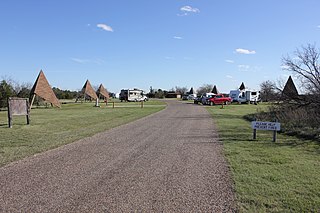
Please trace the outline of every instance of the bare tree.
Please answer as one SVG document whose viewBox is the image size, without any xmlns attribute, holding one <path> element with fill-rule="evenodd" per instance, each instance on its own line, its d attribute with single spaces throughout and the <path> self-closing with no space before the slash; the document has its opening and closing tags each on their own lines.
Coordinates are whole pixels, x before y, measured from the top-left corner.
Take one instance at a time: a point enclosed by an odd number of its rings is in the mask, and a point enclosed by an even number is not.
<svg viewBox="0 0 320 213">
<path fill-rule="evenodd" d="M 172 91 L 176 91 L 174 92 L 181 94 L 185 94 L 188 90 L 188 88 L 186 87 L 181 87 L 177 86 L 176 85 L 175 90 Z"/>
<path fill-rule="evenodd" d="M 213 87 L 213 85 L 209 84 L 205 84 L 203 85 L 197 89 L 197 94 L 202 95 L 200 94 L 207 93 L 211 92 L 211 91 Z"/>
<path fill-rule="evenodd" d="M 301 49 L 297 49 L 294 53 L 294 58 L 288 56 L 283 58 L 283 64 L 286 70 L 293 72 L 298 78 L 301 82 L 302 88 L 306 94 L 319 95 L 320 93 L 320 65 L 319 61 L 320 51 L 315 45 L 308 44 L 307 46 L 302 46 Z"/>
<path fill-rule="evenodd" d="M 304 112 L 308 112 L 299 117 L 300 120 L 296 120 L 296 126 L 302 125 L 304 123 L 305 126 L 318 127 L 320 123 L 320 110 L 319 106 L 320 102 L 320 62 L 319 64 L 320 50 L 314 45 L 309 44 L 306 46 L 302 46 L 301 49 L 298 49 L 294 52 L 293 57 L 287 56 L 282 59 L 285 69 L 291 72 L 300 80 L 300 84 L 299 89 L 305 94 L 298 94 L 298 92 L 294 92 L 284 93 L 285 87 L 281 93 L 284 94 L 283 103 L 279 106 L 283 113 L 284 114 L 288 115 L 288 113 L 299 115 L 299 113 Z M 288 122 L 294 122 L 295 119 L 291 116 L 289 116 Z M 303 123 L 301 119 L 306 120 Z"/>
<path fill-rule="evenodd" d="M 260 84 L 260 92 L 262 101 L 266 102 L 271 101 L 277 100 L 278 92 L 277 94 L 276 84 L 273 82 L 269 80 L 265 81 Z"/>
</svg>

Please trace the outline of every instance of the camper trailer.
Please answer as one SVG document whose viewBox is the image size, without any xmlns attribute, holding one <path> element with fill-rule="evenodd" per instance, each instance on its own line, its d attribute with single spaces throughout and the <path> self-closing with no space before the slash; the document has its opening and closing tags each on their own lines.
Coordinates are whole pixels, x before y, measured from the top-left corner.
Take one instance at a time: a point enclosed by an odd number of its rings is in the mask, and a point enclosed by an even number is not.
<svg viewBox="0 0 320 213">
<path fill-rule="evenodd" d="M 122 89 L 120 93 L 119 98 L 122 101 L 134 102 L 141 101 L 146 101 L 149 99 L 144 95 L 143 94 L 143 90 L 138 89 L 134 88 L 135 89 Z"/>
<path fill-rule="evenodd" d="M 244 103 L 257 103 L 261 101 L 260 98 L 260 91 L 250 90 L 231 90 L 229 94 L 230 97 L 232 98 L 233 102 Z"/>
</svg>

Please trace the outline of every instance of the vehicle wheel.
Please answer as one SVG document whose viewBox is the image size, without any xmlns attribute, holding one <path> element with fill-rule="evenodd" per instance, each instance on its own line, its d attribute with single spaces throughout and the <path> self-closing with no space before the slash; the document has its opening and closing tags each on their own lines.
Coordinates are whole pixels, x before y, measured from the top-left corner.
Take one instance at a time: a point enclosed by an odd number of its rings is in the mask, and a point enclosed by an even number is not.
<svg viewBox="0 0 320 213">
<path fill-rule="evenodd" d="M 214 103 L 210 101 L 209 104 L 211 106 L 215 105 L 214 104 Z"/>
<path fill-rule="evenodd" d="M 231 103 L 227 101 L 226 100 L 225 105 L 229 105 Z"/>
</svg>

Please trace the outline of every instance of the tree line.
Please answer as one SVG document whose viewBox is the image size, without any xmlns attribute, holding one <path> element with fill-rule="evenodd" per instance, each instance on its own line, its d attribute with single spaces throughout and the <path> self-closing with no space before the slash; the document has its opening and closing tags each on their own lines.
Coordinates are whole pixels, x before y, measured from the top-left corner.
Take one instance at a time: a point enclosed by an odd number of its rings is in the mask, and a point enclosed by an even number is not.
<svg viewBox="0 0 320 213">
<path fill-rule="evenodd" d="M 16 82 L 11 79 L 5 79 L 3 78 L 0 82 L 0 108 L 4 108 L 7 107 L 7 100 L 10 96 L 11 97 L 30 98 L 30 93 L 32 88 L 32 84 L 28 83 L 23 83 L 21 84 Z M 74 99 L 79 96 L 80 92 L 78 91 L 62 90 L 58 88 L 54 87 L 53 86 L 53 90 L 58 99 Z"/>
<path fill-rule="evenodd" d="M 282 124 L 284 132 L 294 132 L 295 134 L 306 135 L 320 140 L 320 66 L 320 50 L 314 45 L 309 44 L 295 50 L 292 55 L 288 55 L 282 58 L 283 67 L 294 75 L 299 82 L 299 88 L 302 94 L 296 92 L 288 93 L 284 93 L 282 84 L 270 81 L 265 81 L 260 84 L 260 92 L 262 101 L 274 103 L 270 107 L 269 112 L 260 114 L 264 119 L 278 119 Z M 8 97 L 14 97 L 29 98 L 32 85 L 27 83 L 20 84 L 10 79 L 2 79 L 0 82 L 0 108 L 6 107 Z M 184 94 L 188 92 L 188 87 L 175 87 L 170 90 L 154 89 L 151 86 L 148 95 L 151 98 L 165 98 L 170 93 Z M 63 90 L 54 87 L 53 90 L 58 99 L 74 99 L 78 97 L 80 92 L 78 91 Z M 213 87 L 209 84 L 205 84 L 197 89 L 199 95 L 206 92 L 211 92 Z"/>
<path fill-rule="evenodd" d="M 262 119 L 272 120 L 276 119 L 282 123 L 282 131 L 289 134 L 299 136 L 304 138 L 313 139 L 320 141 L 320 63 L 319 59 L 320 55 L 320 50 L 315 45 L 309 44 L 308 45 L 297 48 L 293 53 L 282 58 L 282 64 L 285 70 L 291 72 L 298 82 L 298 87 L 300 91 L 300 95 L 294 84 L 290 87 L 285 88 L 283 83 L 277 82 L 266 81 L 261 84 L 261 95 L 264 101 L 272 101 L 273 103 L 268 112 L 257 114 Z"/>
</svg>

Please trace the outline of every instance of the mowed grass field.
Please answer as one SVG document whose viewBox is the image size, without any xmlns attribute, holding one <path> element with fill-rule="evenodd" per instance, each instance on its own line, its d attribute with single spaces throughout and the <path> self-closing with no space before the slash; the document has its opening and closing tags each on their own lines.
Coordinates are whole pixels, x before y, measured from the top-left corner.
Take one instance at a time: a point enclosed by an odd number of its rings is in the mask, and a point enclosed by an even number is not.
<svg viewBox="0 0 320 213">
<path fill-rule="evenodd" d="M 320 212 L 320 144 L 315 142 L 307 141 L 283 135 L 278 135 L 278 142 L 272 143 L 272 131 L 257 131 L 257 140 L 252 141 L 252 131 L 250 123 L 242 118 L 246 114 L 254 113 L 258 110 L 266 110 L 268 105 L 229 105 L 223 109 L 219 106 L 207 107 L 208 111 L 211 113 L 218 128 L 220 138 L 224 144 L 225 155 L 230 165 L 235 186 L 237 202 L 240 212 Z"/>
<path fill-rule="evenodd" d="M 141 108 L 141 103 L 116 103 L 114 109 L 111 102 L 106 108 L 105 103 L 100 103 L 101 107 L 93 107 L 95 103 L 71 103 L 62 105 L 62 109 L 54 108 L 36 108 L 31 110 L 31 121 L 30 125 L 26 125 L 26 120 L 25 116 L 14 116 L 13 121 L 13 128 L 8 128 L 7 111 L 0 112 L 0 166 L 4 165 L 17 160 L 67 144 L 75 141 L 132 121 L 136 120 L 143 117 L 159 111 L 165 108 L 165 103 L 158 101 L 149 101 L 144 103 L 144 108 Z"/>
</svg>

